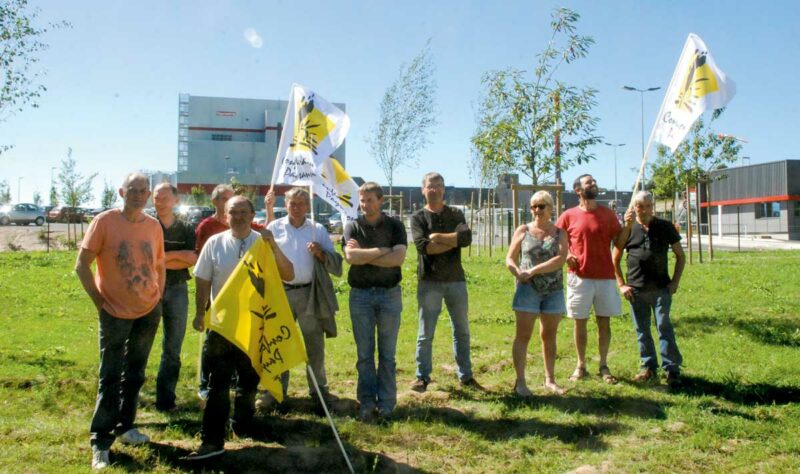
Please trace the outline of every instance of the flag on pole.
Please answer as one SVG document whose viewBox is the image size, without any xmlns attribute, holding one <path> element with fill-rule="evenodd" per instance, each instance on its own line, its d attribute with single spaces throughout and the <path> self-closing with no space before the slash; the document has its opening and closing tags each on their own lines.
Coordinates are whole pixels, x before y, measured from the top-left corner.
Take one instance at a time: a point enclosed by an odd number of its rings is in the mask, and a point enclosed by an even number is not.
<svg viewBox="0 0 800 474">
<path fill-rule="evenodd" d="M 344 112 L 314 92 L 294 83 L 291 90 L 284 122 L 284 128 L 279 145 L 271 183 L 278 184 L 311 185 L 325 161 L 343 142 L 349 130 L 350 124 L 349 119 Z"/>
<path fill-rule="evenodd" d="M 320 173 L 315 179 L 315 192 L 322 198 L 348 219 L 354 220 L 358 217 L 359 197 L 358 186 L 335 158 L 331 156 L 324 162 Z"/>
<path fill-rule="evenodd" d="M 240 349 L 250 358 L 253 367 L 260 377 L 259 388 L 268 390 L 279 402 L 284 398 L 280 376 L 285 371 L 307 359 L 303 338 L 290 309 L 271 248 L 260 237 L 242 258 L 205 315 L 205 327 L 218 333 Z"/>
<path fill-rule="evenodd" d="M 735 83 L 719 69 L 705 44 L 700 37 L 694 34 L 689 34 L 662 104 L 652 138 L 670 148 L 673 152 L 685 137 L 694 122 L 705 110 L 722 108 L 732 99 L 736 91 Z"/>
</svg>

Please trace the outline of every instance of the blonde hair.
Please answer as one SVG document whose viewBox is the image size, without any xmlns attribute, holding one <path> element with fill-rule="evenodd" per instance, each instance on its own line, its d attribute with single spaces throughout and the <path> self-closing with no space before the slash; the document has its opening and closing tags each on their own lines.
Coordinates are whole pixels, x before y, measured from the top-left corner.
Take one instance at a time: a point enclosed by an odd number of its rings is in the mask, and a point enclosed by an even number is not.
<svg viewBox="0 0 800 474">
<path fill-rule="evenodd" d="M 533 194 L 530 199 L 530 206 L 532 206 L 536 203 L 543 203 L 547 205 L 551 210 L 554 208 L 554 203 L 552 197 L 548 191 L 540 190 Z"/>
</svg>

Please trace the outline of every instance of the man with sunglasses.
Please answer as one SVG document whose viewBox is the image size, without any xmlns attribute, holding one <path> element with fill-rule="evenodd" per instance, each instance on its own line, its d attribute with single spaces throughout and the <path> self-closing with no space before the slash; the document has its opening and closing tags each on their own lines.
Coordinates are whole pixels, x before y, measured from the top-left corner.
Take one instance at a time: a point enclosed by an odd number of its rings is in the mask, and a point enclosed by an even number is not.
<svg viewBox="0 0 800 474">
<path fill-rule="evenodd" d="M 230 409 L 229 390 L 233 373 L 237 373 L 238 381 L 235 389 L 234 410 L 230 425 L 236 434 L 247 433 L 255 411 L 255 397 L 259 378 L 246 354 L 218 333 L 209 330 L 207 337 L 204 359 L 208 369 L 208 399 L 203 411 L 200 448 L 188 456 L 187 460 L 199 460 L 221 455 L 224 451 L 225 430 Z M 250 225 L 255 213 L 252 203 L 242 196 L 233 196 L 227 202 L 225 210 L 229 230 L 214 235 L 206 242 L 194 268 L 196 283 L 196 314 L 192 326 L 198 331 L 204 331 L 204 316 L 209 301 L 217 297 L 228 278 L 233 272 L 241 259 L 260 236 L 269 244 L 275 256 L 280 278 L 284 280 L 294 278 L 293 266 L 280 249 L 270 231 L 263 229 L 258 232 L 253 230 Z"/>
<path fill-rule="evenodd" d="M 574 181 L 573 188 L 580 200 L 580 204 L 561 214 L 556 225 L 568 233 L 569 241 L 567 292 L 567 315 L 574 320 L 574 339 L 578 361 L 570 380 L 575 381 L 585 378 L 587 374 L 585 355 L 587 342 L 587 326 L 591 308 L 594 307 L 598 332 L 599 362 L 599 374 L 606 383 L 613 384 L 617 382 L 606 362 L 611 339 L 610 318 L 621 313 L 621 301 L 617 291 L 614 269 L 611 256 L 611 243 L 625 243 L 622 228 L 614 211 L 597 203 L 598 188 L 596 180 L 590 174 L 583 174 Z"/>
</svg>

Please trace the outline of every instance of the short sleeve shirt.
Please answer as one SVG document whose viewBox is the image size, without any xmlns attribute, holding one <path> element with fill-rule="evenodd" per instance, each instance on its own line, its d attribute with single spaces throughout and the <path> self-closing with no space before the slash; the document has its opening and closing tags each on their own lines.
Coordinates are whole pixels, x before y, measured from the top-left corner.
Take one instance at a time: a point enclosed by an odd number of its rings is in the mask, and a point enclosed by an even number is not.
<svg viewBox="0 0 800 474">
<path fill-rule="evenodd" d="M 357 220 L 348 222 L 343 232 L 342 242 L 344 246 L 348 240 L 354 239 L 358 242 L 360 247 L 365 249 L 383 247 L 392 248 L 397 245 L 407 246 L 407 235 L 404 225 L 399 220 L 382 213 L 379 221 L 374 226 L 369 224 L 364 216 L 359 216 Z M 392 288 L 402 281 L 401 267 L 385 267 L 366 264 L 364 265 L 351 265 L 348 274 L 348 282 L 351 287 L 364 289 L 373 287 Z"/>
<path fill-rule="evenodd" d="M 205 244 L 195 265 L 194 271 L 195 277 L 211 282 L 211 294 L 212 300 L 218 295 L 227 280 L 234 270 L 244 254 L 260 237 L 258 233 L 251 230 L 250 235 L 244 239 L 239 239 L 233 236 L 230 230 L 213 235 Z"/>
<path fill-rule="evenodd" d="M 113 316 L 123 319 L 136 319 L 149 313 L 159 302 L 163 289 L 159 287 L 159 270 L 164 268 L 165 264 L 163 231 L 157 220 L 142 213 L 136 222 L 130 222 L 123 215 L 121 209 L 113 209 L 101 213 L 93 219 L 82 241 L 82 248 L 95 253 L 97 266 L 95 282 L 100 293 L 105 300 L 103 309 Z"/>
<path fill-rule="evenodd" d="M 622 229 L 614 211 L 599 205 L 594 209 L 588 212 L 578 207 L 571 208 L 560 215 L 556 225 L 568 233 L 569 241 L 569 252 L 578 258 L 578 268 L 575 272 L 580 278 L 599 279 L 614 279 L 615 275 L 611 255 L 611 242 Z"/>
<path fill-rule="evenodd" d="M 668 249 L 674 244 L 679 242 L 681 238 L 674 226 L 668 221 L 653 217 L 646 231 L 642 225 L 635 221 L 632 226 L 630 235 L 625 247 L 627 251 L 627 284 L 637 289 L 653 289 L 666 287 L 671 281 L 668 271 Z"/>
<path fill-rule="evenodd" d="M 289 216 L 285 216 L 269 223 L 267 229 L 271 231 L 277 244 L 289 261 L 293 264 L 295 278 L 291 281 L 285 282 L 294 285 L 300 285 L 310 283 L 313 277 L 314 257 L 308 250 L 308 243 L 316 242 L 327 252 L 335 252 L 334 248 L 327 231 L 320 223 L 312 223 L 309 219 L 305 219 L 302 225 L 298 229 L 290 223 Z"/>
<path fill-rule="evenodd" d="M 176 218 L 168 229 L 160 222 L 164 238 L 164 247 L 165 252 L 185 250 L 195 251 L 195 230 L 191 225 L 184 221 Z M 190 275 L 188 269 L 182 269 L 176 270 L 166 269 L 166 284 L 169 285 L 190 279 Z"/>
<path fill-rule="evenodd" d="M 427 255 L 427 247 L 432 233 L 452 233 L 459 224 L 466 223 L 463 213 L 459 209 L 445 205 L 441 212 L 433 212 L 425 208 L 416 211 L 411 217 L 411 229 L 414 242 L 418 252 L 418 280 L 445 282 L 465 281 L 465 276 L 461 261 L 461 247 L 470 246 L 472 237 L 471 230 L 460 231 L 457 238 L 457 247 L 440 254 Z"/>
<path fill-rule="evenodd" d="M 228 229 L 227 225 L 219 221 L 212 216 L 209 216 L 198 224 L 196 228 L 196 244 L 195 251 L 199 254 L 207 241 L 210 237 L 219 233 L 223 232 Z"/>
</svg>

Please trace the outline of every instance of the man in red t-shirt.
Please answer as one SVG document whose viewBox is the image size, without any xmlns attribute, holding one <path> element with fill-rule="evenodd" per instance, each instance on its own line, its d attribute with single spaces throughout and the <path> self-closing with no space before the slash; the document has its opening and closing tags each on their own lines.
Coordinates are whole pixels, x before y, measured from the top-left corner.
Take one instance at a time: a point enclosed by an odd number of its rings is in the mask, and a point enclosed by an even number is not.
<svg viewBox="0 0 800 474">
<path fill-rule="evenodd" d="M 576 368 L 569 380 L 583 379 L 587 374 L 585 356 L 587 340 L 587 326 L 590 310 L 594 306 L 598 330 L 599 362 L 599 375 L 608 383 L 616 383 L 616 379 L 611 373 L 607 365 L 607 356 L 611 338 L 610 317 L 621 313 L 621 302 L 616 286 L 614 268 L 611 256 L 611 244 L 622 238 L 621 226 L 614 212 L 595 201 L 598 193 L 597 183 L 591 175 L 583 174 L 574 181 L 573 188 L 580 199 L 580 205 L 564 212 L 558 219 L 557 225 L 569 235 L 569 254 L 567 260 L 569 271 L 567 281 L 567 313 L 574 321 L 574 339 L 578 359 Z"/>
</svg>

